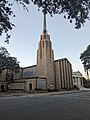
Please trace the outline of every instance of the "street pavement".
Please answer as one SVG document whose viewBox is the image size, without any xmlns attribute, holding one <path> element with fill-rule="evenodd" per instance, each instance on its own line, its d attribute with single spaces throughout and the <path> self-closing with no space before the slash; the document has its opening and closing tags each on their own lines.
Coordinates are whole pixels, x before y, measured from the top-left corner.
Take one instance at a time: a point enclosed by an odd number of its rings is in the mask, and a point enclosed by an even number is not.
<svg viewBox="0 0 90 120">
<path fill-rule="evenodd" d="M 90 91 L 84 91 L 80 92 L 76 92 L 67 94 L 59 94 L 59 91 L 58 94 L 49 94 L 29 95 L 15 96 L 0 97 L 0 120 L 90 120 Z"/>
</svg>

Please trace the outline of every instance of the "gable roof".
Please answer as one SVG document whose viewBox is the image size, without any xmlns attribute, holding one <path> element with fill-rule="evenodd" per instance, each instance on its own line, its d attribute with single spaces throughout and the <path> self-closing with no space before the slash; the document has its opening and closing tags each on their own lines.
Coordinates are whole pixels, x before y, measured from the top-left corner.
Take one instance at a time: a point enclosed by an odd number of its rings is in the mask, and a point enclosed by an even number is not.
<svg viewBox="0 0 90 120">
<path fill-rule="evenodd" d="M 73 72 L 73 75 L 79 76 L 83 76 L 80 71 L 77 71 Z"/>
</svg>

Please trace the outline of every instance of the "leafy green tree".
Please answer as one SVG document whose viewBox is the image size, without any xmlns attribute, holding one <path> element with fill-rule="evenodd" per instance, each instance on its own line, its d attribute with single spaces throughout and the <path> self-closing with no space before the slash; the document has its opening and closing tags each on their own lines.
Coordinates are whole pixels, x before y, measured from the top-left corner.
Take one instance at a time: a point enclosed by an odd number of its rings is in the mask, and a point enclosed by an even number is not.
<svg viewBox="0 0 90 120">
<path fill-rule="evenodd" d="M 12 30 L 13 26 L 16 26 L 11 22 L 10 18 L 11 16 L 15 17 L 15 16 L 12 9 L 14 2 L 16 2 L 22 4 L 23 8 L 26 8 L 27 10 L 26 4 L 30 4 L 27 2 L 29 0 L 0 0 L 0 34 L 1 36 L 4 32 L 6 34 L 6 38 L 5 42 L 9 43 L 9 39 L 11 35 L 8 34 L 8 31 L 11 30 Z"/>
<path fill-rule="evenodd" d="M 41 9 L 45 14 L 49 13 L 52 17 L 55 14 L 63 14 L 65 19 L 67 19 L 71 22 L 70 23 L 74 22 L 75 24 L 75 28 L 77 29 L 81 28 L 81 26 L 85 23 L 87 19 L 89 20 L 90 3 L 90 0 L 0 0 L 0 35 L 2 35 L 4 31 L 5 35 L 6 33 L 6 38 L 5 42 L 9 42 L 10 35 L 8 33 L 9 30 L 13 30 L 12 29 L 14 25 L 10 20 L 10 16 L 16 17 L 15 16 L 12 9 L 14 3 L 16 2 L 21 5 L 22 5 L 24 9 L 28 10 L 28 6 L 32 1 L 34 5 L 38 6 L 39 10 Z"/>
<path fill-rule="evenodd" d="M 90 46 L 89 44 L 87 48 L 82 54 L 81 52 L 80 58 L 84 67 L 85 71 L 87 74 L 87 78 L 89 81 L 90 77 L 89 78 L 90 74 Z"/>
<path fill-rule="evenodd" d="M 6 48 L 2 47 L 0 49 L 0 73 L 2 73 L 2 70 L 5 69 L 9 69 L 13 72 L 19 72 L 20 67 L 19 64 L 19 63 L 15 57 L 11 57 Z"/>
</svg>

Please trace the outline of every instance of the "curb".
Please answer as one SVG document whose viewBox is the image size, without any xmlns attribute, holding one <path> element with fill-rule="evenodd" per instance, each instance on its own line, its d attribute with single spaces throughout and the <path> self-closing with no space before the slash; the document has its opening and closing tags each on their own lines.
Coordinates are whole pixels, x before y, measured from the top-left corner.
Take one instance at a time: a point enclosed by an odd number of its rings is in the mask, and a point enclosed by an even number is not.
<svg viewBox="0 0 90 120">
<path fill-rule="evenodd" d="M 23 96 L 30 96 L 31 97 L 42 96 L 49 95 L 47 96 L 52 95 L 57 95 L 70 94 L 77 93 L 86 92 L 90 92 L 90 90 L 78 90 L 74 91 L 68 91 L 56 92 L 42 93 L 35 94 L 31 94 L 23 93 L 25 94 L 19 93 L 2 93 L 0 96 L 1 97 L 7 97 L 18 96 L 16 97 Z"/>
<path fill-rule="evenodd" d="M 43 96 L 48 95 L 46 96 L 53 95 L 57 95 L 70 94 L 77 93 L 86 92 L 90 92 L 90 90 L 80 90 L 76 91 L 71 91 L 59 92 L 53 92 L 45 93 L 33 94 L 28 94 L 27 96 L 35 97 L 36 96 Z"/>
</svg>

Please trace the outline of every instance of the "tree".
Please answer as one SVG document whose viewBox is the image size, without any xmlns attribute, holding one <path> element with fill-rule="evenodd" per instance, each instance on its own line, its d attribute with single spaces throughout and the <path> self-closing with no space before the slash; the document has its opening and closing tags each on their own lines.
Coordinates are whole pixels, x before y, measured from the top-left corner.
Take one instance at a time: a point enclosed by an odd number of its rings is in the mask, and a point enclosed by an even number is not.
<svg viewBox="0 0 90 120">
<path fill-rule="evenodd" d="M 90 71 L 90 46 L 89 44 L 87 48 L 82 54 L 81 52 L 80 58 L 82 62 L 82 63 L 84 66 L 85 71 L 87 74 L 87 78 L 89 81 L 90 77 L 89 79 Z"/>
<path fill-rule="evenodd" d="M 6 34 L 6 38 L 5 42 L 9 43 L 10 34 L 9 36 L 8 31 L 11 30 L 12 30 L 13 26 L 16 26 L 11 22 L 10 18 L 11 16 L 15 17 L 14 13 L 13 12 L 12 7 L 15 1 L 18 3 L 22 4 L 24 9 L 25 7 L 27 9 L 26 5 L 24 4 L 29 4 L 28 1 L 29 0 L 0 0 L 0 34 L 1 36 L 4 32 Z"/>
<path fill-rule="evenodd" d="M 19 63 L 15 57 L 11 57 L 6 48 L 2 47 L 0 49 L 0 73 L 2 73 L 2 70 L 7 69 L 11 70 L 13 72 L 19 72 L 20 67 L 19 64 Z"/>
<path fill-rule="evenodd" d="M 49 13 L 52 17 L 55 14 L 63 14 L 65 19 L 68 19 L 70 22 L 71 24 L 74 20 L 75 24 L 75 28 L 77 29 L 81 28 L 81 26 L 85 23 L 87 19 L 89 20 L 90 3 L 90 0 L 0 0 L 0 35 L 2 35 L 4 31 L 5 35 L 6 33 L 6 38 L 5 42 L 9 42 L 10 35 L 8 33 L 9 30 L 13 30 L 12 29 L 14 25 L 10 20 L 10 16 L 14 16 L 15 17 L 15 15 L 13 13 L 12 7 L 13 7 L 14 2 L 16 2 L 21 5 L 22 5 L 24 9 L 28 10 L 27 8 L 30 3 L 33 2 L 34 5 L 38 6 L 39 10 L 41 9 L 45 14 Z"/>
</svg>

